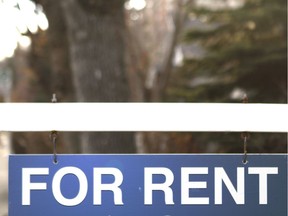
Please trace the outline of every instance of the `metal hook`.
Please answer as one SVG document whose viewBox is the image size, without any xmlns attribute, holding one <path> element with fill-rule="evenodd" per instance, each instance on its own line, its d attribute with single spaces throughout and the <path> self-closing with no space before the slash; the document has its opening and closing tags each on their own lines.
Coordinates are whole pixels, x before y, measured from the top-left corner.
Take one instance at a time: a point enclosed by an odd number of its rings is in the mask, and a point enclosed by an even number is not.
<svg viewBox="0 0 288 216">
<path fill-rule="evenodd" d="M 54 103 L 58 102 L 57 101 L 57 98 L 55 92 L 52 96 L 51 102 Z"/>
<path fill-rule="evenodd" d="M 244 141 L 243 146 L 244 151 L 243 156 L 243 162 L 242 160 L 243 164 L 247 164 L 248 163 L 247 156 L 247 141 L 249 137 L 249 134 L 247 132 L 243 132 L 245 133 L 242 133 L 242 137 Z"/>
<path fill-rule="evenodd" d="M 57 131 L 51 131 L 50 136 L 51 141 L 53 145 L 53 163 L 56 164 L 58 163 L 57 156 L 56 146 L 57 136 Z"/>
<path fill-rule="evenodd" d="M 51 131 L 50 135 L 50 139 L 53 145 L 53 163 L 56 164 L 58 163 L 57 156 L 56 146 L 57 136 L 57 131 Z M 52 96 L 51 102 L 54 103 L 58 102 L 57 101 L 56 95 L 55 92 Z"/>
<path fill-rule="evenodd" d="M 247 132 L 243 132 L 241 135 L 242 139 L 244 140 L 243 147 L 244 151 L 243 156 L 243 164 L 247 164 L 248 163 L 247 156 L 247 141 L 249 137 L 249 133 Z M 243 103 L 248 103 L 248 98 L 247 94 L 244 94 L 242 100 Z"/>
</svg>

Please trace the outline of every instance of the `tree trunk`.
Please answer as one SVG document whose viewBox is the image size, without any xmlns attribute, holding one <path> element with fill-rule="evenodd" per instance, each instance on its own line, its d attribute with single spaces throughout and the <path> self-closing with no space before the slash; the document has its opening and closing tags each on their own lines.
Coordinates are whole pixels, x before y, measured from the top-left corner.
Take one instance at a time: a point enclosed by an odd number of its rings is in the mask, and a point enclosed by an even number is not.
<svg viewBox="0 0 288 216">
<path fill-rule="evenodd" d="M 67 36 L 66 24 L 64 19 L 64 15 L 61 7 L 61 3 L 58 1 L 41 0 L 40 2 L 43 6 L 47 17 L 49 22 L 49 27 L 46 33 L 49 46 L 50 62 L 51 72 L 51 84 L 50 82 L 51 90 L 57 95 L 57 99 L 61 102 L 71 102 L 75 100 L 74 93 L 74 89 L 72 79 L 72 73 L 70 68 L 69 55 L 69 49 L 68 45 Z M 51 95 L 52 98 L 52 92 Z"/>
<path fill-rule="evenodd" d="M 127 20 L 130 25 L 130 29 L 127 41 L 127 46 L 130 50 L 127 62 L 129 66 L 130 87 L 133 93 L 133 100 L 139 102 L 161 102 L 165 101 L 166 92 L 170 79 L 170 75 L 173 69 L 172 63 L 175 50 L 183 24 L 187 15 L 186 7 L 192 0 L 174 0 L 170 1 L 162 0 L 146 0 L 147 5 L 152 5 L 138 12 L 139 18 L 135 20 L 130 18 L 136 11 L 128 12 Z M 136 133 L 136 142 L 138 153 L 149 152 L 154 153 L 166 152 L 169 150 L 167 133 L 141 132 Z M 157 14 L 157 16 L 152 15 Z"/>
<path fill-rule="evenodd" d="M 69 42 L 71 66 L 73 74 L 73 79 L 76 90 L 77 101 L 82 102 L 125 102 L 129 101 L 129 89 L 125 69 L 124 59 L 125 59 L 124 35 L 125 29 L 123 1 L 109 1 L 101 0 L 89 1 L 83 0 L 79 1 L 75 0 L 67 0 L 62 2 L 63 9 L 66 20 Z M 133 133 L 82 133 L 81 140 L 82 152 L 112 153 L 117 152 L 135 152 Z"/>
<path fill-rule="evenodd" d="M 57 96 L 58 102 L 75 102 L 75 91 L 74 86 L 72 80 L 72 72 L 70 67 L 69 52 L 69 46 L 67 38 L 67 33 L 66 24 L 63 12 L 60 1 L 40 0 L 39 3 L 43 5 L 47 17 L 49 22 L 49 28 L 46 33 L 47 35 L 48 48 L 51 71 L 51 78 L 50 82 L 51 90 L 51 98 L 54 92 Z M 69 132 L 59 133 L 59 137 L 63 137 L 64 153 L 80 153 L 80 143 L 79 133 Z"/>
</svg>

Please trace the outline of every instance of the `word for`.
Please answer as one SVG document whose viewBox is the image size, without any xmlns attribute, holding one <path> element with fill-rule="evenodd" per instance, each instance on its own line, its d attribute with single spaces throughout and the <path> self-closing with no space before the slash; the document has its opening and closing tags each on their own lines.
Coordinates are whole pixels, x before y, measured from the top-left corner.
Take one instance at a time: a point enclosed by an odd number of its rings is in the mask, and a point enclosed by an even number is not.
<svg viewBox="0 0 288 216">
<path fill-rule="evenodd" d="M 88 190 L 88 181 L 84 172 L 80 169 L 76 167 L 63 167 L 56 172 L 52 179 L 52 192 L 54 197 L 57 202 L 65 206 L 74 206 L 83 202 L 86 197 Z M 153 205 L 153 192 L 158 191 L 162 191 L 164 195 L 165 205 L 174 205 L 172 185 L 174 181 L 174 175 L 172 171 L 165 167 L 146 167 L 144 170 L 144 205 Z M 102 191 L 113 191 L 114 205 L 124 205 L 123 200 L 123 192 L 121 188 L 124 178 L 122 173 L 119 169 L 111 167 L 106 168 L 93 168 L 93 205 L 102 205 Z M 237 167 L 237 183 L 235 188 L 223 167 L 214 167 L 214 205 L 222 205 L 222 190 L 224 184 L 237 205 L 241 205 L 245 204 L 245 171 L 244 167 Z M 194 189 L 203 189 L 207 188 L 207 181 L 189 181 L 191 175 L 208 175 L 208 167 L 181 167 L 181 205 L 208 205 L 210 201 L 209 197 L 192 197 L 190 191 Z M 47 182 L 31 182 L 31 176 L 41 176 L 49 175 L 49 168 L 22 168 L 22 205 L 31 205 L 31 195 L 32 191 L 47 190 Z M 274 174 L 278 174 L 278 167 L 248 167 L 248 175 L 258 175 L 259 197 L 259 204 L 264 205 L 268 204 L 268 176 Z M 68 198 L 63 195 L 61 191 L 61 182 L 64 176 L 70 174 L 76 176 L 79 182 L 79 190 L 76 196 L 72 198 Z M 103 175 L 112 175 L 115 180 L 111 183 L 102 183 L 102 179 Z M 152 182 L 156 175 L 163 175 L 164 181 L 160 183 Z"/>
</svg>

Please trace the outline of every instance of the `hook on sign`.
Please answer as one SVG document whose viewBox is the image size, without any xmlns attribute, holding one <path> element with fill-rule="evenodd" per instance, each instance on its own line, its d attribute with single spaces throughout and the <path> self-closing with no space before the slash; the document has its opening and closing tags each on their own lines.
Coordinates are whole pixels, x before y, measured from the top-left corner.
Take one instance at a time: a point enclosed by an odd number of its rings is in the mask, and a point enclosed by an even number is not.
<svg viewBox="0 0 288 216">
<path fill-rule="evenodd" d="M 249 138 L 249 134 L 248 132 L 244 132 L 241 134 L 241 138 L 245 141 L 243 141 L 243 151 L 244 149 L 243 156 L 243 164 L 247 164 L 248 163 L 247 156 L 247 142 Z"/>
<path fill-rule="evenodd" d="M 53 163 L 56 164 L 58 163 L 57 156 L 56 146 L 57 136 L 57 131 L 53 130 L 54 131 L 51 131 L 50 135 L 50 139 L 53 145 Z M 54 103 L 58 102 L 57 101 L 56 95 L 55 92 L 52 96 L 51 102 Z"/>
<path fill-rule="evenodd" d="M 248 132 L 244 132 L 241 134 L 241 138 L 244 140 L 243 147 L 244 151 L 243 156 L 243 164 L 247 164 L 248 163 L 247 156 L 247 142 L 249 138 L 249 136 L 250 136 Z M 247 94 L 244 94 L 243 99 L 242 97 L 242 102 L 244 103 L 248 103 L 248 98 Z"/>
<path fill-rule="evenodd" d="M 50 135 L 50 139 L 53 145 L 53 163 L 56 164 L 58 163 L 57 156 L 56 146 L 57 136 L 57 131 L 51 131 Z"/>
</svg>

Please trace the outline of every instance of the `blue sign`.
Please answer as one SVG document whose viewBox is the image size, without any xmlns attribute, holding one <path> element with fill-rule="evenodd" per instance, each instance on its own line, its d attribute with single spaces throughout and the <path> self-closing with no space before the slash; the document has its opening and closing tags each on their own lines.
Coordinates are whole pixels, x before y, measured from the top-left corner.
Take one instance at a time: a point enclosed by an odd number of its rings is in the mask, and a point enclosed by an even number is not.
<svg viewBox="0 0 288 216">
<path fill-rule="evenodd" d="M 273 216 L 287 216 L 287 154 L 267 155 L 249 155 L 247 164 L 242 164 L 242 155 L 215 155 L 58 155 L 58 163 L 54 165 L 52 156 L 44 155 L 10 155 L 9 160 L 9 216 L 35 215 L 48 216 L 54 215 L 85 216 L 121 216 L 125 215 L 150 216 L 198 216 L 202 215 L 209 216 L 225 216 L 230 215 L 237 216 L 250 215 Z"/>
</svg>

